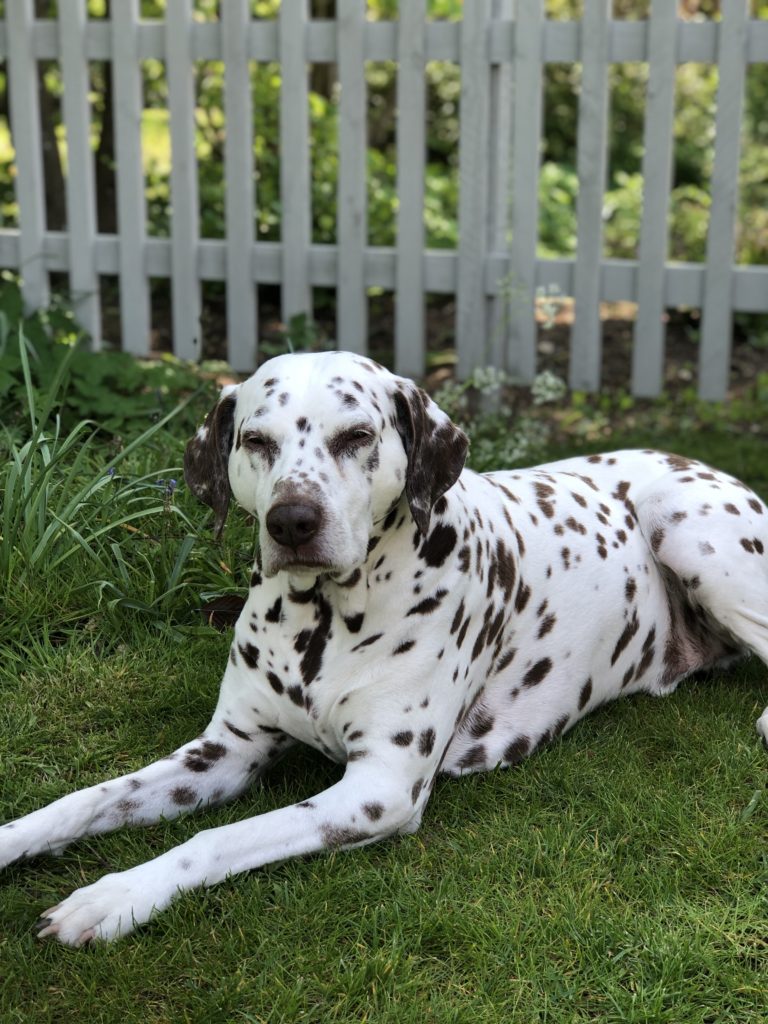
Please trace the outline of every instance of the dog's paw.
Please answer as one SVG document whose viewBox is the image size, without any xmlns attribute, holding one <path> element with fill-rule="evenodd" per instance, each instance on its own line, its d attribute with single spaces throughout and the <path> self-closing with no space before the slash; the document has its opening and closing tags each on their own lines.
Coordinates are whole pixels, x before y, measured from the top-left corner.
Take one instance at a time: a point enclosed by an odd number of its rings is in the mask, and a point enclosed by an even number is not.
<svg viewBox="0 0 768 1024">
<path fill-rule="evenodd" d="M 80 947 L 94 940 L 110 941 L 129 934 L 137 926 L 149 920 L 156 907 L 151 894 L 146 887 L 142 887 L 131 871 L 105 875 L 95 883 L 77 890 L 62 902 L 43 913 L 37 927 L 38 938 L 54 937 L 66 945 Z"/>
</svg>

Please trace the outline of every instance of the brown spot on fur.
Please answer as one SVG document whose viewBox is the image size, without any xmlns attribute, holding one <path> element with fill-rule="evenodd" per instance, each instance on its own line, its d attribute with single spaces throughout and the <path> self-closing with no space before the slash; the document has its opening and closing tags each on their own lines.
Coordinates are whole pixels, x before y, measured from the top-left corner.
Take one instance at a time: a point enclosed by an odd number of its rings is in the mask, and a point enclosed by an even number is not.
<svg viewBox="0 0 768 1024">
<path fill-rule="evenodd" d="M 527 604 L 530 597 L 531 591 L 530 587 L 521 579 L 515 600 L 515 611 L 519 613 L 523 611 Z"/>
<path fill-rule="evenodd" d="M 284 692 L 284 687 L 282 682 L 278 676 L 273 672 L 267 672 L 267 680 L 274 691 L 279 695 Z"/>
<path fill-rule="evenodd" d="M 554 508 L 554 503 L 550 498 L 555 494 L 555 490 L 551 485 L 538 481 L 533 484 L 538 506 L 544 515 L 548 518 L 553 518 L 555 513 Z"/>
<path fill-rule="evenodd" d="M 690 468 L 693 464 L 692 460 L 685 457 L 673 454 L 666 455 L 666 462 L 674 469 L 680 471 L 684 471 Z"/>
<path fill-rule="evenodd" d="M 505 652 L 498 662 L 495 668 L 495 674 L 499 674 L 509 666 L 513 660 L 517 652 L 517 648 L 512 648 Z"/>
<path fill-rule="evenodd" d="M 524 676 L 522 683 L 524 687 L 531 687 L 540 684 L 550 671 L 552 667 L 552 662 L 550 658 L 544 658 L 535 663 Z"/>
<path fill-rule="evenodd" d="M 300 707 L 304 707 L 305 701 L 304 693 L 300 684 L 295 684 L 287 688 L 287 695 L 294 704 Z"/>
<path fill-rule="evenodd" d="M 466 751 L 461 757 L 458 762 L 458 767 L 464 769 L 476 767 L 482 767 L 486 762 L 487 754 L 486 749 L 484 744 L 480 743 L 473 746 Z"/>
<path fill-rule="evenodd" d="M 350 616 L 344 616 L 344 621 L 350 633 L 358 633 L 362 626 L 364 619 L 364 613 L 361 612 Z"/>
<path fill-rule="evenodd" d="M 408 651 L 414 647 L 416 643 L 414 639 L 404 641 L 400 644 L 393 650 L 393 654 L 396 655 L 404 653 Z"/>
<path fill-rule="evenodd" d="M 484 709 L 479 709 L 472 714 L 469 724 L 468 731 L 475 738 L 480 738 L 492 730 L 495 720 L 493 716 Z"/>
<path fill-rule="evenodd" d="M 530 738 L 526 735 L 521 735 L 511 742 L 506 748 L 504 752 L 503 759 L 507 764 L 512 765 L 517 764 L 527 756 L 530 750 L 531 744 Z"/>
<path fill-rule="evenodd" d="M 254 670 L 258 667 L 260 651 L 257 647 L 250 643 L 238 644 L 238 649 L 246 664 L 249 669 Z"/>
<path fill-rule="evenodd" d="M 456 531 L 452 525 L 445 523 L 438 523 L 424 542 L 419 552 L 419 557 L 432 567 L 438 567 L 443 565 L 449 554 L 454 550 L 458 539 Z"/>
<path fill-rule="evenodd" d="M 407 616 L 416 615 L 427 615 L 432 613 L 441 603 L 443 599 L 449 592 L 445 589 L 439 589 L 435 594 L 425 598 L 409 609 L 406 614 Z"/>
<path fill-rule="evenodd" d="M 613 666 L 619 658 L 639 629 L 639 622 L 636 609 L 633 612 L 632 618 L 628 621 L 618 639 L 611 657 L 611 665 Z"/>
<path fill-rule="evenodd" d="M 394 734 L 391 738 L 391 742 L 395 745 L 402 747 L 408 746 L 412 743 L 414 736 L 413 732 L 409 730 L 405 730 Z"/>
<path fill-rule="evenodd" d="M 584 684 L 581 689 L 578 704 L 578 709 L 583 710 L 591 698 L 593 686 L 591 677 Z"/>
<path fill-rule="evenodd" d="M 228 721 L 224 721 L 224 726 L 234 735 L 243 740 L 248 741 L 253 740 L 250 734 L 238 728 Z"/>
<path fill-rule="evenodd" d="M 189 787 L 180 786 L 173 789 L 170 794 L 173 802 L 180 806 L 189 806 L 195 803 L 198 798 L 196 792 Z"/>
<path fill-rule="evenodd" d="M 382 632 L 377 634 L 374 634 L 368 637 L 353 647 L 351 651 L 356 652 L 377 642 L 383 636 Z"/>
<path fill-rule="evenodd" d="M 537 639 L 540 639 L 549 633 L 556 623 L 556 615 L 551 613 L 545 617 L 542 621 L 537 635 Z"/>
<path fill-rule="evenodd" d="M 325 824 L 320 827 L 320 831 L 324 842 L 327 847 L 332 848 L 360 843 L 371 838 L 370 833 L 355 829 L 336 826 L 329 824 Z"/>
<path fill-rule="evenodd" d="M 565 521 L 565 525 L 571 530 L 582 535 L 586 535 L 587 531 L 586 527 L 583 524 L 576 521 L 574 517 L 568 517 Z"/>
</svg>

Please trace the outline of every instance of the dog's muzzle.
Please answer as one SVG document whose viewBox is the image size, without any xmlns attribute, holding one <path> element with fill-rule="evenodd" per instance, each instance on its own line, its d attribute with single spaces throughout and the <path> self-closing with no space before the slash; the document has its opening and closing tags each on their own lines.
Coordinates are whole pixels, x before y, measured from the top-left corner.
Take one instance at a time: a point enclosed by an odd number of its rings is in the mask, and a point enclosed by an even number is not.
<svg viewBox="0 0 768 1024">
<path fill-rule="evenodd" d="M 281 546 L 290 548 L 295 551 L 311 542 L 317 534 L 322 524 L 321 510 L 316 505 L 305 503 L 285 503 L 274 505 L 269 511 L 266 517 L 266 525 L 268 532 L 274 541 Z"/>
</svg>

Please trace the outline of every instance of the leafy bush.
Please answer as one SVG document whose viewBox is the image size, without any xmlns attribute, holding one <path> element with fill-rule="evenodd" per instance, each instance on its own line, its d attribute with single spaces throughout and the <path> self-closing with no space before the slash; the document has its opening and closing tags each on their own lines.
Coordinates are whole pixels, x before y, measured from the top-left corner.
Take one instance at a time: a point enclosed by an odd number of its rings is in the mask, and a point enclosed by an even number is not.
<svg viewBox="0 0 768 1024">
<path fill-rule="evenodd" d="M 465 429 L 471 440 L 468 462 L 473 469 L 483 472 L 533 463 L 541 459 L 552 434 L 551 426 L 546 419 L 525 413 L 517 416 L 507 401 L 507 390 L 514 382 L 502 371 L 489 366 L 476 369 L 465 382 L 453 381 L 442 386 L 435 396 L 435 400 L 448 415 Z M 563 399 L 566 389 L 564 382 L 548 371 L 536 377 L 531 387 L 533 404 L 538 406 L 551 404 Z"/>
<path fill-rule="evenodd" d="M 177 405 L 126 444 L 108 444 L 95 422 L 83 418 L 67 428 L 55 410 L 63 407 L 66 383 L 78 358 L 86 365 L 99 363 L 100 357 L 59 345 L 61 356 L 42 388 L 33 381 L 33 366 L 40 354 L 20 329 L 15 338 L 23 385 L 24 413 L 28 421 L 25 439 L 19 440 L 6 431 L 0 482 L 2 513 L 0 521 L 0 586 L 6 594 L 5 621 L 61 623 L 103 613 L 113 620 L 127 609 L 163 627 L 176 620 L 189 621 L 190 610 L 206 591 L 231 590 L 237 582 L 216 548 L 206 539 L 196 501 L 183 487 L 180 460 L 182 441 L 167 436 L 168 424 L 177 420 L 185 405 Z M 176 464 L 161 461 L 171 455 Z"/>
<path fill-rule="evenodd" d="M 139 361 L 127 354 L 114 351 L 90 353 L 69 309 L 58 299 L 51 308 L 24 317 L 22 299 L 17 280 L 8 273 L 0 277 L 0 400 L 3 404 L 3 423 L 8 427 L 16 425 L 23 433 L 26 429 L 25 411 L 32 400 L 39 406 L 54 391 L 57 404 L 53 406 L 65 431 L 84 419 L 98 421 L 100 429 L 111 433 L 135 432 L 172 409 L 179 392 L 198 388 L 201 380 L 190 367 L 169 355 L 155 361 Z M 18 345 L 20 335 L 26 344 Z"/>
<path fill-rule="evenodd" d="M 545 257 L 561 255 L 572 255 L 576 249 L 576 204 L 578 193 L 578 180 L 575 170 L 548 161 L 542 166 L 539 184 L 539 254 Z"/>
</svg>

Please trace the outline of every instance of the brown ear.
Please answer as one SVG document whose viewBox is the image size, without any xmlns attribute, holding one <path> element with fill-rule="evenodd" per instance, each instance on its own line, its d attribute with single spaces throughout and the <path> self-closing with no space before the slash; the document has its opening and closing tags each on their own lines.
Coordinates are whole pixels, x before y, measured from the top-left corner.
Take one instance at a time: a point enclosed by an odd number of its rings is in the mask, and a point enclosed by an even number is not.
<svg viewBox="0 0 768 1024">
<path fill-rule="evenodd" d="M 219 400 L 206 417 L 203 425 L 187 444 L 184 457 L 184 473 L 186 482 L 197 498 L 214 510 L 214 535 L 218 540 L 227 516 L 231 495 L 228 473 L 228 461 L 233 442 L 236 395 L 232 387 L 224 389 Z"/>
<path fill-rule="evenodd" d="M 429 397 L 424 391 L 410 382 L 404 382 L 394 394 L 397 427 L 402 439 L 407 457 L 406 494 L 410 509 L 419 531 L 424 535 L 428 532 L 431 509 L 437 500 L 456 482 L 463 468 L 469 444 L 467 437 Z"/>
</svg>

